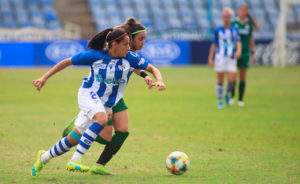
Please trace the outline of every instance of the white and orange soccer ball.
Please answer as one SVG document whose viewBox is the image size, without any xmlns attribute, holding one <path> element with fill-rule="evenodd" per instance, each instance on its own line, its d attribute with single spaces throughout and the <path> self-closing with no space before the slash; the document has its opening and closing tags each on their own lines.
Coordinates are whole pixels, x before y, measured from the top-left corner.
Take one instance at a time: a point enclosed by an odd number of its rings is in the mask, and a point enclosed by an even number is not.
<svg viewBox="0 0 300 184">
<path fill-rule="evenodd" d="M 166 160 L 166 166 L 169 171 L 170 172 L 175 175 L 180 175 L 184 173 L 188 170 L 190 163 L 189 157 L 183 152 L 177 151 L 176 151 L 169 154 Z"/>
</svg>

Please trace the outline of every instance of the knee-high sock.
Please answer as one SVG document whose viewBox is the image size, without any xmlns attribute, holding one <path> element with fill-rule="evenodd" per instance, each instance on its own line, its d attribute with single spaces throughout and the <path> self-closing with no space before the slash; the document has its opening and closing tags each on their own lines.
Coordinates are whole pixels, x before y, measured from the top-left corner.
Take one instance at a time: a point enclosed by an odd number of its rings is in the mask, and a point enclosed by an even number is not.
<svg viewBox="0 0 300 184">
<path fill-rule="evenodd" d="M 51 148 L 47 151 L 41 155 L 41 162 L 44 163 L 48 162 L 51 159 L 55 157 L 63 154 L 69 151 L 72 146 L 73 148 L 73 145 L 68 142 L 67 137 L 65 137 L 60 140 Z"/>
<path fill-rule="evenodd" d="M 236 82 L 235 80 L 234 83 L 231 85 L 233 85 L 231 91 L 231 98 L 234 98 L 235 94 L 235 90 Z"/>
<path fill-rule="evenodd" d="M 108 141 L 103 138 L 99 135 L 99 136 L 96 137 L 95 142 L 98 142 L 100 144 L 106 145 L 111 141 Z"/>
<path fill-rule="evenodd" d="M 129 132 L 120 132 L 116 131 L 114 136 L 112 138 L 111 142 L 108 143 L 105 147 L 105 148 L 101 154 L 97 162 L 99 164 L 104 165 L 112 159 L 112 158 L 118 151 L 121 147 L 125 141 L 129 134 Z"/>
<path fill-rule="evenodd" d="M 217 93 L 217 98 L 219 103 L 222 102 L 223 94 L 223 84 L 221 83 L 217 83 L 216 87 Z"/>
<path fill-rule="evenodd" d="M 239 86 L 239 101 L 243 101 L 244 93 L 245 93 L 246 81 L 240 81 Z"/>
<path fill-rule="evenodd" d="M 76 152 L 74 154 L 71 160 L 72 162 L 75 161 L 81 161 L 82 156 L 84 155 L 86 151 L 90 148 L 91 145 L 94 141 L 97 136 L 101 131 L 103 128 L 103 126 L 96 122 L 94 122 L 83 134 L 80 140 L 78 145 L 77 146 Z"/>
<path fill-rule="evenodd" d="M 234 87 L 234 83 L 229 83 L 227 84 L 226 95 L 227 95 L 229 96 L 230 92 L 231 94 Z"/>
</svg>

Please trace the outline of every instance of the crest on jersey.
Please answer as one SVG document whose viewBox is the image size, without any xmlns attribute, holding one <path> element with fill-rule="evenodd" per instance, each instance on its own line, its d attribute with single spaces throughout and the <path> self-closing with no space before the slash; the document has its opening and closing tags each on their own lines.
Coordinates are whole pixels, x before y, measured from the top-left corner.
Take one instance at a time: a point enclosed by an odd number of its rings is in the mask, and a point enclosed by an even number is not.
<svg viewBox="0 0 300 184">
<path fill-rule="evenodd" d="M 122 63 L 121 65 L 118 65 L 118 67 L 122 72 L 125 68 L 125 67 Z"/>
</svg>

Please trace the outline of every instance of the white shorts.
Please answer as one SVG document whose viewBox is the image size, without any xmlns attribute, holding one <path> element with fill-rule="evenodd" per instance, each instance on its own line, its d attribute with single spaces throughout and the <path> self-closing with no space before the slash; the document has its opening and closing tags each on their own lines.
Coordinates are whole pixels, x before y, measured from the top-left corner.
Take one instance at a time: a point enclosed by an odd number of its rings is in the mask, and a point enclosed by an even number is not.
<svg viewBox="0 0 300 184">
<path fill-rule="evenodd" d="M 81 110 L 78 115 L 75 121 L 75 126 L 78 131 L 82 134 L 92 123 L 92 119 L 95 114 L 99 112 L 103 112 L 107 114 L 108 116 L 109 112 L 110 114 L 111 108 L 107 107 L 104 106 L 96 93 L 88 89 L 86 89 L 80 88 L 78 94 L 78 101 L 79 107 Z"/>
<path fill-rule="evenodd" d="M 231 57 L 225 56 L 216 55 L 215 58 L 214 67 L 216 72 L 235 72 L 237 71 L 236 60 L 237 59 L 232 59 Z"/>
</svg>

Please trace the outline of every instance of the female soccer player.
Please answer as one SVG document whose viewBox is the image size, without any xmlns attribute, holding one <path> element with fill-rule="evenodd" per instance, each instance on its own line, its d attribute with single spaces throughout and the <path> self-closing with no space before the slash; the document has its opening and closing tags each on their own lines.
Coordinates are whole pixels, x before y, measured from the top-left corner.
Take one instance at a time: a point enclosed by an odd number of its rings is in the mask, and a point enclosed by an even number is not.
<svg viewBox="0 0 300 184">
<path fill-rule="evenodd" d="M 214 66 L 217 73 L 217 84 L 216 89 L 217 87 L 218 108 L 220 109 L 224 108 L 223 101 L 223 85 L 224 73 L 228 73 L 228 81 L 229 87 L 226 92 L 226 96 L 233 87 L 235 78 L 236 70 L 236 59 L 240 58 L 241 52 L 241 47 L 239 34 L 237 28 L 230 25 L 231 18 L 233 13 L 231 9 L 227 8 L 223 8 L 222 14 L 223 26 L 218 27 L 215 31 L 214 40 L 211 46 L 209 54 L 208 61 L 209 66 L 213 67 Z M 213 56 L 216 50 L 216 54 L 213 62 Z"/>
<path fill-rule="evenodd" d="M 239 30 L 239 31 L 241 42 L 242 47 L 241 58 L 237 60 L 237 64 L 239 71 L 239 92 L 238 105 L 240 106 L 244 106 L 244 102 L 243 99 L 245 91 L 246 83 L 246 76 L 247 68 L 249 67 L 250 57 L 251 54 L 252 65 L 256 62 L 255 51 L 255 42 L 252 35 L 253 30 L 253 26 L 257 28 L 259 27 L 250 14 L 246 5 L 241 5 L 238 9 L 238 18 L 231 23 L 232 25 L 236 26 Z M 235 84 L 233 89 L 232 87 L 232 93 L 230 101 L 231 106 L 234 102 L 235 86 Z M 248 18 L 249 20 L 246 19 Z"/>
<path fill-rule="evenodd" d="M 100 156 L 96 164 L 92 165 L 91 172 L 94 174 L 99 174 L 106 175 L 111 174 L 104 166 L 109 162 L 113 155 L 115 155 L 117 152 L 119 150 L 129 134 L 128 127 L 128 116 L 127 107 L 124 100 L 122 99 L 112 108 L 113 112 L 112 120 L 109 120 L 106 127 L 102 130 L 100 134 L 95 140 L 97 142 L 101 144 L 105 144 L 106 146 L 104 150 Z M 137 50 L 141 50 L 145 43 L 146 35 L 146 30 L 144 26 L 136 21 L 134 18 L 128 18 L 123 25 L 116 27 L 125 29 L 127 33 L 131 38 L 130 46 L 132 51 L 136 53 Z M 152 88 L 152 81 L 151 77 L 147 75 L 147 73 L 141 70 L 134 70 L 135 73 L 145 78 L 145 81 L 149 88 Z M 73 136 L 79 140 L 80 138 L 79 136 L 75 136 L 73 131 L 75 124 L 75 120 L 73 120 L 69 126 L 65 129 L 63 133 L 63 137 L 67 136 L 71 131 Z M 112 125 L 116 124 L 120 124 L 124 126 L 124 129 L 121 130 L 115 129 L 115 133 L 112 138 Z M 91 121 L 90 119 L 86 117 L 86 121 Z"/>
<path fill-rule="evenodd" d="M 79 120 L 74 130 L 77 135 L 82 135 L 79 142 L 70 135 L 61 139 L 51 148 L 47 152 L 39 150 L 37 160 L 33 166 L 31 174 L 34 177 L 38 176 L 45 164 L 51 159 L 67 152 L 72 147 L 77 144 L 77 149 L 69 163 L 67 164 L 67 168 L 73 168 L 80 171 L 88 171 L 89 167 L 85 166 L 81 162 L 82 157 L 94 141 L 97 136 L 107 124 L 107 117 L 110 112 L 112 107 L 122 98 L 126 87 L 128 83 L 128 79 L 131 72 L 135 69 L 142 69 L 152 73 L 157 81 L 156 84 L 160 90 L 166 89 L 161 74 L 158 69 L 153 66 L 146 60 L 129 51 L 129 37 L 125 31 L 119 28 L 113 29 L 107 28 L 96 35 L 89 41 L 88 46 L 89 50 L 80 53 L 70 58 L 65 59 L 56 65 L 40 78 L 32 82 L 39 92 L 50 77 L 60 71 L 71 65 L 89 65 L 91 68 L 89 77 L 84 78 L 78 93 L 78 103 L 81 111 L 77 117 Z M 81 116 L 88 116 L 92 121 L 92 123 L 80 122 Z M 115 125 L 116 129 L 121 128 L 122 125 Z"/>
</svg>

